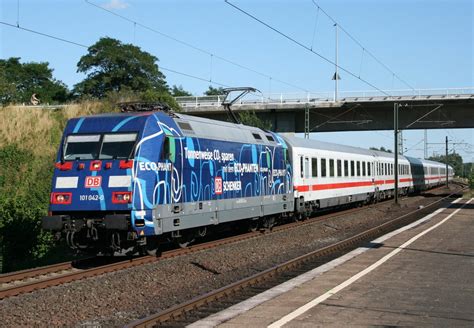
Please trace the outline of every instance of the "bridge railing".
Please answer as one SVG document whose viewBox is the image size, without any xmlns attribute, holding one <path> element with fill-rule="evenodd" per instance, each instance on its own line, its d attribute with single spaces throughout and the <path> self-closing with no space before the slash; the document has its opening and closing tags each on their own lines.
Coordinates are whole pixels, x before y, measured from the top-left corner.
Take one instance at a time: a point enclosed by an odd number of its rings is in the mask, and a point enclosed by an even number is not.
<svg viewBox="0 0 474 328">
<path fill-rule="evenodd" d="M 410 89 L 388 90 L 383 92 L 371 90 L 365 91 L 340 91 L 338 94 L 338 101 L 351 100 L 378 100 L 383 99 L 385 100 L 396 99 L 400 97 L 404 98 L 415 99 L 418 97 L 425 98 L 454 98 L 465 97 L 474 95 L 474 87 L 465 87 L 463 88 L 447 88 L 425 89 Z M 335 102 L 334 92 L 297 92 L 293 93 L 252 93 L 239 100 L 236 104 L 284 104 L 314 102 Z M 195 96 L 175 97 L 176 101 L 183 107 L 220 106 L 225 96 L 223 95 L 218 95 L 214 96 Z"/>
</svg>

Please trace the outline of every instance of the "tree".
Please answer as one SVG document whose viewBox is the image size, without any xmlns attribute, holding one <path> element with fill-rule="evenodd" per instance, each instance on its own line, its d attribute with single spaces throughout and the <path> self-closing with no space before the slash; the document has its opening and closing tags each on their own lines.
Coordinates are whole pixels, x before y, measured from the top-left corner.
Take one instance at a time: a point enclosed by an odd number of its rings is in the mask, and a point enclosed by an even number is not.
<svg viewBox="0 0 474 328">
<path fill-rule="evenodd" d="M 168 92 L 168 87 L 166 83 L 164 74 L 160 71 L 157 64 L 158 58 L 142 50 L 138 47 L 131 44 L 123 44 L 118 40 L 107 37 L 102 38 L 88 49 L 88 53 L 81 57 L 77 65 L 77 72 L 86 73 L 87 77 L 81 82 L 75 85 L 74 90 L 77 95 L 89 95 L 99 98 L 103 98 L 107 92 L 118 92 L 125 88 L 137 92 L 142 92 L 147 90 L 151 90 L 159 92 Z"/>
<path fill-rule="evenodd" d="M 238 114 L 240 119 L 241 123 L 246 125 L 251 126 L 257 127 L 266 130 L 270 130 L 272 125 L 269 121 L 264 121 L 259 118 L 254 111 L 243 111 Z"/>
<path fill-rule="evenodd" d="M 53 78 L 53 69 L 49 68 L 49 62 L 35 62 L 21 63 L 19 58 L 13 57 L 6 60 L 0 60 L 0 104 L 5 105 L 11 103 L 28 103 L 32 95 L 35 93 L 42 103 L 61 102 L 67 101 L 69 97 L 69 92 L 65 84 L 60 81 Z"/>
<path fill-rule="evenodd" d="M 180 84 L 179 86 L 173 85 L 171 89 L 171 95 L 174 97 L 188 96 L 192 96 L 193 95 L 189 92 L 183 89 L 183 88 Z"/>
<path fill-rule="evenodd" d="M 447 159 L 445 155 L 433 156 L 428 158 L 428 160 L 431 160 L 443 163 L 447 163 L 449 165 L 453 167 L 455 175 L 460 176 L 462 175 L 463 165 L 463 161 L 462 156 L 456 153 L 451 153 L 453 154 L 448 154 Z"/>
<path fill-rule="evenodd" d="M 203 93 L 207 96 L 219 95 L 223 95 L 224 93 L 224 91 L 222 87 L 216 88 L 209 86 L 209 89 Z"/>
<path fill-rule="evenodd" d="M 393 152 L 389 149 L 384 148 L 386 147 L 381 146 L 380 148 L 375 147 L 371 147 L 368 149 L 373 150 L 385 152 L 391 153 Z"/>
</svg>

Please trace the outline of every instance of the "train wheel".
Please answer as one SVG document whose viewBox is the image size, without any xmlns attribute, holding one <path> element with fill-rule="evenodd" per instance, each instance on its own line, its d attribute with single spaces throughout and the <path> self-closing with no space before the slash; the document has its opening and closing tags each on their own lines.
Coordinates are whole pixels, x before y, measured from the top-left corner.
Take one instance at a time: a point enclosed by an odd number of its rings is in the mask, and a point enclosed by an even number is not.
<svg viewBox="0 0 474 328">
<path fill-rule="evenodd" d="M 176 239 L 178 244 L 181 248 L 185 248 L 189 246 L 189 245 L 195 241 L 195 237 L 192 235 L 188 233 L 188 234 L 182 236 Z"/>
<path fill-rule="evenodd" d="M 146 244 L 145 246 L 144 244 L 144 249 L 146 253 L 147 254 L 151 256 L 159 256 L 161 252 L 160 253 L 159 247 L 159 243 L 157 239 L 152 237 L 147 237 Z"/>
<path fill-rule="evenodd" d="M 275 218 L 275 217 L 271 216 L 273 217 L 267 217 L 263 218 L 263 228 L 266 230 L 271 230 L 275 224 L 276 223 Z"/>
<path fill-rule="evenodd" d="M 254 232 L 258 230 L 259 228 L 259 219 L 257 218 L 255 219 L 250 219 L 249 222 L 249 228 L 248 228 L 250 232 Z"/>
</svg>

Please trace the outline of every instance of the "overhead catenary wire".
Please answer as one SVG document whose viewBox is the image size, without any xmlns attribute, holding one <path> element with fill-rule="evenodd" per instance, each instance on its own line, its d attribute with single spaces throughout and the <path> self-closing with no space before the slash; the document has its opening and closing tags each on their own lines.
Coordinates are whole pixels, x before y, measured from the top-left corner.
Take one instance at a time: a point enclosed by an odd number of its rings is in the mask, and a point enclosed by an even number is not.
<svg viewBox="0 0 474 328">
<path fill-rule="evenodd" d="M 319 5 L 315 0 L 312 0 L 312 2 L 318 9 L 319 10 L 335 24 L 337 24 L 338 28 L 357 44 L 360 47 L 371 57 L 378 63 L 388 71 L 401 82 L 410 88 L 410 89 L 414 90 L 416 89 L 409 84 L 403 79 L 399 76 L 385 64 L 370 51 L 358 40 L 353 36 L 338 22 L 332 17 L 322 8 Z"/>
<path fill-rule="evenodd" d="M 0 21 L 0 24 L 15 28 L 31 33 L 59 41 L 77 46 L 88 49 L 89 46 L 73 41 L 52 35 L 52 34 L 45 33 L 35 30 L 30 29 L 23 27 L 17 26 L 13 24 L 2 21 Z M 162 70 L 167 71 L 184 76 L 198 80 L 211 83 L 212 84 L 224 87 L 230 87 L 229 85 L 197 76 L 190 74 L 182 72 L 169 68 L 162 66 L 158 66 Z"/>
<path fill-rule="evenodd" d="M 299 46 L 308 51 L 314 54 L 322 59 L 327 62 L 335 66 L 346 73 L 355 78 L 366 84 L 376 90 L 387 96 L 391 96 L 390 94 L 383 90 L 379 88 L 370 82 L 358 76 L 354 73 L 347 69 L 337 64 L 333 61 L 319 53 L 313 50 L 309 47 L 297 40 L 265 22 L 260 19 L 227 0 L 225 0 L 225 4 L 226 3 L 242 13 L 246 15 L 280 35 Z"/>
<path fill-rule="evenodd" d="M 289 82 L 284 81 L 274 77 L 256 70 L 252 68 L 216 54 L 210 51 L 197 46 L 160 31 L 155 28 L 149 26 L 108 9 L 101 6 L 89 0 L 83 0 L 88 4 L 111 14 L 135 25 L 176 42 L 187 47 L 220 60 L 227 63 L 240 68 L 261 76 L 266 78 L 270 78 L 274 81 L 276 81 L 280 83 L 305 92 L 310 92 L 306 89 L 296 85 Z"/>
<path fill-rule="evenodd" d="M 317 25 L 318 21 L 320 8 L 318 7 L 316 15 L 315 22 L 313 30 L 312 40 L 311 45 L 311 50 L 313 49 L 314 43 L 315 38 L 316 34 Z"/>
</svg>

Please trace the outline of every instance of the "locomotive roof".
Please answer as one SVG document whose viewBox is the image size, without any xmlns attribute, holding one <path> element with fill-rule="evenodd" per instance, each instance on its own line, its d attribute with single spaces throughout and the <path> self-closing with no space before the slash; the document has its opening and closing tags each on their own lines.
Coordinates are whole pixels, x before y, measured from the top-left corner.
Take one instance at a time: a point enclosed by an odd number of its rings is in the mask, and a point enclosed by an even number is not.
<svg viewBox="0 0 474 328">
<path fill-rule="evenodd" d="M 246 125 L 214 120 L 205 118 L 175 113 L 176 117 L 175 119 L 183 134 L 189 136 L 227 141 L 250 143 L 275 144 L 276 141 L 270 132 L 267 132 L 259 128 Z M 253 134 L 258 134 L 261 139 L 257 139 Z M 270 141 L 266 136 L 271 136 Z M 189 125 L 181 124 L 183 122 Z"/>
</svg>

